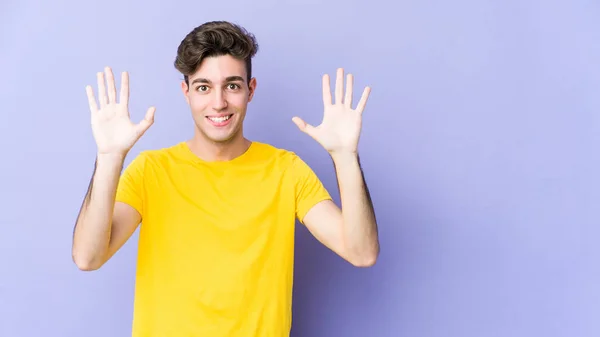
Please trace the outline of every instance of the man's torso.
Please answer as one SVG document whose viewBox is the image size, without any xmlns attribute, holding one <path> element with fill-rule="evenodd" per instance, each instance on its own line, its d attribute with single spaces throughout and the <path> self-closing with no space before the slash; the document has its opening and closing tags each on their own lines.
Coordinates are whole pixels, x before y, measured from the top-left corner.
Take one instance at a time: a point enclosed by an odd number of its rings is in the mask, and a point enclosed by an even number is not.
<svg viewBox="0 0 600 337">
<path fill-rule="evenodd" d="M 204 162 L 193 155 L 184 142 L 170 148 L 143 152 L 126 171 L 128 184 L 120 184 L 117 200 L 132 204 L 142 215 L 142 223 L 140 231 L 133 330 L 135 336 L 288 336 L 291 323 L 291 308 L 293 273 L 294 227 L 296 217 L 304 214 L 309 206 L 330 196 L 319 183 L 307 187 L 303 185 L 304 176 L 312 174 L 294 154 L 260 143 L 253 143 L 245 154 L 229 162 Z"/>
</svg>

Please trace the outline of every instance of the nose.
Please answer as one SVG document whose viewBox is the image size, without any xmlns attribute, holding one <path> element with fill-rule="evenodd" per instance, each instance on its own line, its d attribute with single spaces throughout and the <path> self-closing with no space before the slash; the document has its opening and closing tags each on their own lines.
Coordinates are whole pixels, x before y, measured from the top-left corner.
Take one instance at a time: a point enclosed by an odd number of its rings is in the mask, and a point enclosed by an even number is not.
<svg viewBox="0 0 600 337">
<path fill-rule="evenodd" d="M 216 92 L 213 103 L 213 110 L 218 111 L 222 110 L 226 108 L 227 108 L 227 101 L 224 93 L 220 91 L 216 91 Z"/>
</svg>

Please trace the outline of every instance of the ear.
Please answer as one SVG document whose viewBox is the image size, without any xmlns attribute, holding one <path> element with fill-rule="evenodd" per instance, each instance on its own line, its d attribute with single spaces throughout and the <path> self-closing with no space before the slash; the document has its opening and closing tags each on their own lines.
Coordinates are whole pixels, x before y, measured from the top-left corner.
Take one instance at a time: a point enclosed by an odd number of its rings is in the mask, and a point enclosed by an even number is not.
<svg viewBox="0 0 600 337">
<path fill-rule="evenodd" d="M 256 89 L 257 83 L 256 78 L 252 78 L 249 83 L 248 85 L 249 89 L 249 97 L 248 101 L 249 103 L 252 99 L 254 95 Z"/>
<path fill-rule="evenodd" d="M 185 98 L 188 104 L 190 103 L 189 98 L 189 87 L 185 81 L 185 80 L 181 82 L 181 88 Z"/>
</svg>

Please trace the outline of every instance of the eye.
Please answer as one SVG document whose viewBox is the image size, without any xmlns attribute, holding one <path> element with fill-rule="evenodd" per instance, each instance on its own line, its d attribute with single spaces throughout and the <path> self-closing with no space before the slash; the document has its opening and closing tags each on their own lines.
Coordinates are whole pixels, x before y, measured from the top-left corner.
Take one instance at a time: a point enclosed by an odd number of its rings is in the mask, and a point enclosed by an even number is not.
<svg viewBox="0 0 600 337">
<path fill-rule="evenodd" d="M 239 89 L 240 87 L 239 85 L 234 83 L 231 83 L 228 85 L 229 89 L 234 90 Z"/>
<path fill-rule="evenodd" d="M 197 87 L 197 90 L 201 91 L 205 91 L 208 90 L 208 86 L 204 85 L 201 85 Z"/>
</svg>

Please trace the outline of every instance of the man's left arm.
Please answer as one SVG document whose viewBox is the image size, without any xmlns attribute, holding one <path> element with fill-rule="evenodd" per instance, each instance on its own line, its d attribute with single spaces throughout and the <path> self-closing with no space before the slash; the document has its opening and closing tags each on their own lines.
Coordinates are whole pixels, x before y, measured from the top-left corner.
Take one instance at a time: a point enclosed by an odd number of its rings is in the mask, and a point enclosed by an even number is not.
<svg viewBox="0 0 600 337">
<path fill-rule="evenodd" d="M 331 200 L 320 202 L 308 211 L 303 221 L 308 230 L 324 244 L 353 265 L 359 267 L 369 267 L 375 264 L 379 254 L 379 249 L 378 229 L 373 205 L 360 163 L 358 155 L 350 154 L 332 155 L 337 178 L 341 202 L 341 209 Z"/>
<path fill-rule="evenodd" d="M 321 201 L 308 211 L 302 221 L 318 240 L 355 266 L 370 266 L 374 264 L 379 254 L 378 231 L 372 203 L 360 164 L 358 153 L 358 144 L 362 123 L 362 116 L 371 88 L 366 87 L 356 107 L 352 109 L 353 87 L 353 76 L 348 73 L 344 89 L 344 70 L 340 68 L 337 71 L 334 94 L 335 102 L 332 98 L 328 74 L 323 76 L 322 86 L 323 90 L 324 116 L 322 123 L 316 127 L 308 124 L 298 117 L 294 117 L 293 121 L 301 131 L 309 135 L 325 148 L 332 158 L 335 167 L 342 205 L 341 210 L 330 200 Z"/>
</svg>

